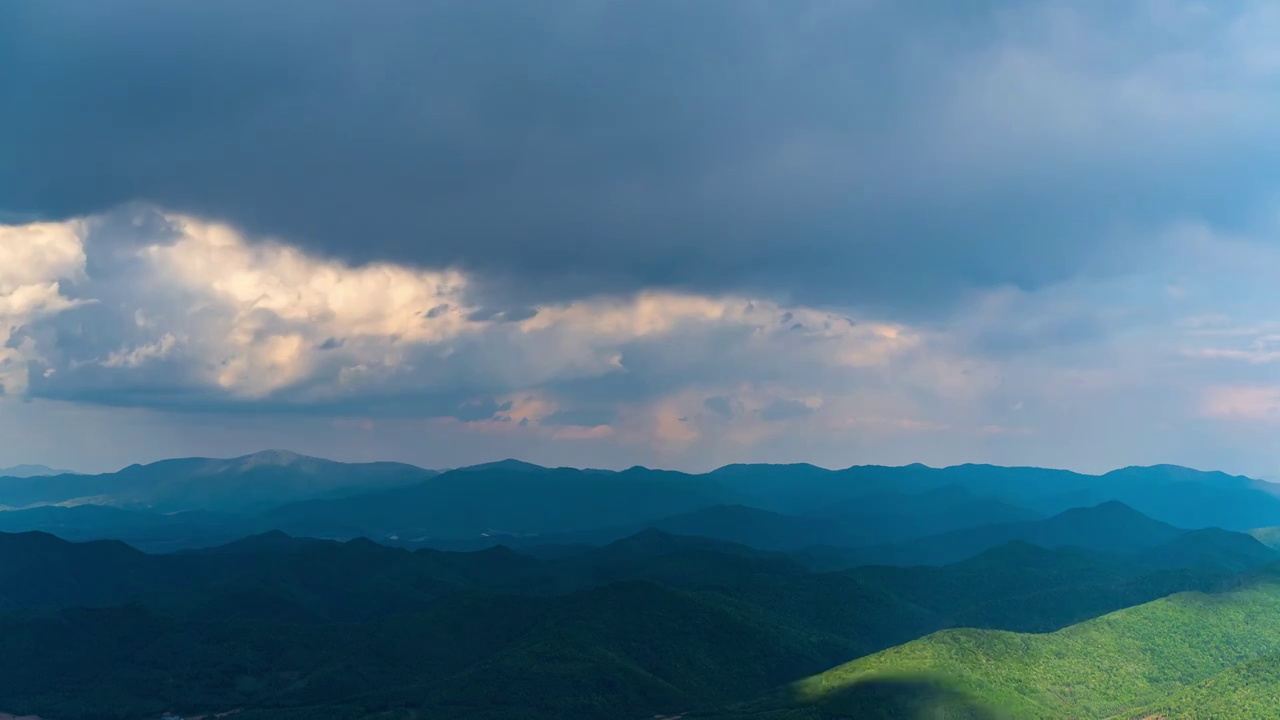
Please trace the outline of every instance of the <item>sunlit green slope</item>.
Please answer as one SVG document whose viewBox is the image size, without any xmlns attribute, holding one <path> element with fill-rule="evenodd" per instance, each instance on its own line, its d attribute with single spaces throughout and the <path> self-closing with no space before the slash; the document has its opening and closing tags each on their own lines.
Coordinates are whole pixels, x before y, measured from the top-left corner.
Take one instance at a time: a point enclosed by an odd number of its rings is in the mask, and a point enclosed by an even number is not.
<svg viewBox="0 0 1280 720">
<path fill-rule="evenodd" d="M 731 716 L 767 718 L 825 718 L 857 712 L 869 694 L 864 688 L 898 688 L 902 697 L 918 697 L 920 693 L 901 690 L 928 686 L 943 709 L 925 710 L 905 702 L 883 704 L 867 717 L 901 718 L 946 717 L 983 717 L 984 711 L 1007 718 L 1092 718 L 1129 717 L 1140 708 L 1155 705 L 1234 666 L 1280 650 L 1280 582 L 1267 578 L 1222 594 L 1184 593 L 1106 615 L 1053 633 L 1033 634 L 967 629 L 944 631 L 856 660 L 795 684 L 787 691 L 735 711 Z M 1185 717 L 1220 717 L 1213 712 Z"/>
<path fill-rule="evenodd" d="M 1280 712 L 1280 654 L 1270 654 L 1241 663 L 1189 688 L 1180 691 L 1166 699 L 1141 710 L 1130 713 L 1124 716 L 1133 720 L 1202 720 L 1206 718 L 1217 720 L 1273 720 Z"/>
</svg>

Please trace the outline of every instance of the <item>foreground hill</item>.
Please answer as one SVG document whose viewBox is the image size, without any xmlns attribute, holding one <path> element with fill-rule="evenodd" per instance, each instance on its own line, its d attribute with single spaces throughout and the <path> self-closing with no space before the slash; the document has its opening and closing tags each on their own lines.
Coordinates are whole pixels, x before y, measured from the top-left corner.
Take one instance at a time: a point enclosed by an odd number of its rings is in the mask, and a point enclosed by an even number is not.
<svg viewBox="0 0 1280 720">
<path fill-rule="evenodd" d="M 325 625 L 209 623 L 169 617 L 138 607 L 63 611 L 48 617 L 0 622 L 0 654 L 31 659 L 0 675 L 0 698 L 13 710 L 69 720 L 147 717 L 172 709 L 195 713 L 250 707 L 272 708 L 277 717 L 341 718 L 366 717 L 397 707 L 430 708 L 428 717 L 515 717 L 598 718 L 616 712 L 639 716 L 678 711 L 686 705 L 726 700 L 788 680 L 799 667 L 815 670 L 842 653 L 841 647 L 779 628 L 750 610 L 714 598 L 644 583 L 606 586 L 556 598 L 469 596 L 441 600 L 413 614 L 370 623 Z"/>
<path fill-rule="evenodd" d="M 1137 712 L 1148 705 L 1183 692 L 1186 685 L 1200 683 L 1239 664 L 1280 651 L 1280 585 L 1274 575 L 1265 574 L 1232 591 L 1214 594 L 1184 593 L 1123 610 L 1047 634 L 1031 635 L 991 630 L 960 629 L 943 631 L 824 672 L 764 701 L 728 712 L 726 716 L 783 718 L 834 717 L 849 711 L 846 700 L 866 698 L 855 689 L 864 684 L 927 683 L 954 693 L 961 714 L 985 707 L 1008 718 L 1112 717 Z"/>
<path fill-rule="evenodd" d="M 1278 699 L 1280 699 L 1280 654 L 1270 654 L 1242 662 L 1144 709 L 1124 714 L 1130 720 L 1199 720 L 1203 718 L 1220 718 L 1234 720 L 1270 720 L 1276 716 Z"/>
</svg>

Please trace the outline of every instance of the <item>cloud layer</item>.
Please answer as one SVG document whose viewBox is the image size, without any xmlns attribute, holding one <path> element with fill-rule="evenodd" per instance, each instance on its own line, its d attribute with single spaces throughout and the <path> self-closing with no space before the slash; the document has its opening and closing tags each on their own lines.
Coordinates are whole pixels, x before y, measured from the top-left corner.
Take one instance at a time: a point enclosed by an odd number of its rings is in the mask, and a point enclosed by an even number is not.
<svg viewBox="0 0 1280 720">
<path fill-rule="evenodd" d="M 1079 460 L 1185 453 L 1188 461 L 1222 457 L 1223 446 L 1280 425 L 1274 323 L 1280 303 L 1259 302 L 1258 290 L 1280 271 L 1280 252 L 1264 241 L 1218 233 L 1203 225 L 1174 225 L 1152 242 L 1160 248 L 1142 272 L 1060 283 L 1031 292 L 1006 286 L 969 295 L 948 323 L 904 324 L 746 296 L 651 291 L 544 303 L 497 314 L 477 305 L 473 278 L 463 270 L 418 270 L 389 262 L 354 267 L 270 238 L 251 238 L 229 226 L 136 205 L 81 220 L 0 227 L 11 262 L 0 286 L 0 309 L 7 327 L 2 379 L 7 397 L 182 416 L 275 417 L 280 426 L 304 426 L 317 420 L 360 433 L 389 425 L 447 437 L 468 436 L 490 456 L 529 447 L 568 463 L 578 454 L 698 466 L 743 458 L 828 460 L 831 464 L 881 458 L 1012 459 L 1079 466 Z M 1255 447 L 1249 463 L 1270 463 Z"/>
<path fill-rule="evenodd" d="M 0 430 L 13 446 L 69 452 L 44 440 L 70 431 L 91 464 L 140 453 L 233 452 L 271 444 L 352 457 L 377 452 L 438 466 L 515 454 L 546 462 L 701 466 L 736 460 L 1019 462 L 1099 469 L 1127 463 L 1170 461 L 1280 476 L 1273 444 L 1280 382 L 1280 246 L 1275 213 L 1280 122 L 1279 11 L 1263 1 L 1216 5 L 1196 1 L 897 3 L 874 0 L 663 0 L 338 3 L 322 0 L 204 4 L 125 1 L 0 4 L 0 128 Z M 0 460 L 75 464 L 65 457 L 4 457 Z"/>
</svg>

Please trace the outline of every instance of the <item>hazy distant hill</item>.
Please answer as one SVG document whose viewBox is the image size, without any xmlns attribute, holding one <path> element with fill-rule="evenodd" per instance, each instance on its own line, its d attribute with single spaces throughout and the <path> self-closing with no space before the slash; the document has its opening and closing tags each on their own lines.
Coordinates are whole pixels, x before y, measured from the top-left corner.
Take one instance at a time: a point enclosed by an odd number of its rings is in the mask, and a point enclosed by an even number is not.
<svg viewBox="0 0 1280 720">
<path fill-rule="evenodd" d="M 767 549 L 794 550 L 815 546 L 855 547 L 917 538 L 954 530 L 991 524 L 1041 519 L 1039 514 L 1001 501 L 975 497 L 962 488 L 950 486 L 917 494 L 901 493 L 882 493 L 831 504 L 809 515 L 787 514 L 737 504 L 711 506 L 646 522 L 643 526 L 675 534 L 706 537 Z M 567 540 L 591 540 L 632 534 L 643 528 L 633 527 L 563 538 Z"/>
<path fill-rule="evenodd" d="M 67 470 L 54 469 L 44 465 L 28 464 L 23 464 L 5 468 L 0 468 L 0 478 L 12 477 L 13 478 L 22 478 L 41 477 L 59 475 L 76 474 L 71 471 Z"/>
<path fill-rule="evenodd" d="M 1280 552 L 1260 542 L 1249 534 L 1210 528 L 1187 532 L 1169 542 L 1141 552 L 1134 558 L 1136 562 L 1150 568 L 1200 568 L 1234 572 L 1247 570 L 1280 560 Z"/>
<path fill-rule="evenodd" d="M 1038 521 L 989 525 L 953 531 L 900 544 L 868 549 L 861 557 L 865 562 L 904 565 L 928 564 L 939 565 L 959 561 L 993 547 L 1013 541 L 1021 541 L 1047 548 L 1075 547 L 1107 553 L 1130 554 L 1158 546 L 1182 536 L 1186 531 L 1153 519 L 1117 501 L 1109 501 L 1092 507 L 1071 509 L 1049 518 Z"/>
<path fill-rule="evenodd" d="M 162 552 L 221 544 L 260 530 L 259 526 L 251 520 L 236 514 L 206 511 L 163 513 L 129 510 L 103 505 L 82 504 L 69 506 L 40 506 L 27 509 L 0 512 L 0 532 L 16 533 L 35 531 L 49 533 L 70 541 L 84 541 L 102 539 L 117 539 L 149 552 Z"/>
<path fill-rule="evenodd" d="M 856 466 L 841 470 L 826 470 L 809 465 L 730 465 L 709 474 L 747 497 L 744 504 L 798 514 L 822 513 L 846 500 L 855 509 L 861 499 L 883 493 L 920 494 L 949 487 L 960 487 L 974 497 L 1004 503 L 1043 514 L 1055 514 L 1071 508 L 1118 500 L 1158 520 L 1186 528 L 1221 527 L 1235 531 L 1280 524 L 1280 484 L 1217 472 L 1207 472 L 1171 465 L 1124 468 L 1098 476 L 1053 469 L 966 464 L 939 469 L 916 464 L 899 467 Z"/>
<path fill-rule="evenodd" d="M 1171 466 L 1128 468 L 1098 477 L 1058 470 L 967 465 L 933 469 L 919 464 L 896 468 L 862 465 L 834 472 L 810 465 L 734 465 L 701 475 L 634 467 L 623 471 L 546 468 L 512 459 L 441 473 L 396 463 L 346 464 L 275 451 L 230 460 L 180 459 L 127 468 L 112 474 L 0 478 L 0 507 L 94 504 L 132 511 L 136 514 L 38 511 L 0 514 L 0 531 L 43 530 L 75 539 L 118 538 L 152 551 L 219 544 L 239 536 L 280 529 L 296 534 L 344 539 L 365 535 L 382 541 L 465 549 L 501 544 L 525 546 L 603 544 L 651 527 L 681 534 L 700 535 L 770 549 L 812 548 L 815 566 L 842 567 L 878 558 L 849 553 L 848 548 L 908 543 L 959 530 L 1025 523 L 1076 507 L 1118 500 L 1145 515 L 1180 528 L 1222 527 L 1233 530 L 1280 524 L 1280 499 L 1271 483 Z M 971 553 L 1016 537 L 1000 537 L 997 530 L 958 536 L 957 550 L 940 555 L 941 561 Z M 975 539 L 996 531 L 990 540 Z"/>
<path fill-rule="evenodd" d="M 545 469 L 531 473 L 528 468 L 503 466 L 454 470 L 410 486 L 336 500 L 312 500 L 278 508 L 262 516 L 265 523 L 296 534 L 325 534 L 330 527 L 381 537 L 394 533 L 403 538 L 473 538 L 482 534 L 541 535 L 630 526 L 649 520 L 717 505 L 732 493 L 719 485 L 701 481 L 690 475 L 639 468 L 606 474 L 569 468 Z"/>
<path fill-rule="evenodd" d="M 133 465 L 114 473 L 95 475 L 63 475 L 27 478 L 0 478 L 0 506 L 21 507 L 42 504 L 91 502 L 98 504 L 166 512 L 197 510 L 245 512 L 310 498 L 344 496 L 421 481 L 434 475 L 433 471 L 398 463 L 342 463 L 280 451 L 269 451 L 232 459 L 187 458 L 161 461 L 147 465 Z"/>
<path fill-rule="evenodd" d="M 883 493 L 832 503 L 814 511 L 815 516 L 838 522 L 848 534 L 860 540 L 859 544 L 895 542 L 957 530 L 995 524 L 1026 522 L 1042 519 L 1042 514 L 997 498 L 979 496 L 962 486 L 953 484 L 930 489 L 916 494 L 898 493 Z"/>
</svg>

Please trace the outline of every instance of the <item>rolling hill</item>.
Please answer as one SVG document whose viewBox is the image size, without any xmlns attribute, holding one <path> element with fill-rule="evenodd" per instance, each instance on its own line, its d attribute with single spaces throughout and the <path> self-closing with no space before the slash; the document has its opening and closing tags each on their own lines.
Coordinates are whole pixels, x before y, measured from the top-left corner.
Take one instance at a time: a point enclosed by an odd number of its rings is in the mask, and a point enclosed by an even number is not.
<svg viewBox="0 0 1280 720">
<path fill-rule="evenodd" d="M 1117 501 L 1108 501 L 1096 506 L 1070 509 L 1052 517 L 1038 521 L 989 525 L 953 531 L 900 544 L 870 548 L 860 556 L 862 561 L 868 563 L 903 565 L 929 564 L 938 565 L 959 561 L 990 548 L 1013 541 L 1022 541 L 1047 548 L 1075 547 L 1106 553 L 1130 554 L 1149 549 L 1170 542 L 1183 535 L 1186 531 L 1153 519 Z"/>
<path fill-rule="evenodd" d="M 1052 633 L 1033 634 L 971 629 L 945 630 L 824 672 L 760 702 L 728 712 L 727 716 L 783 718 L 827 717 L 840 712 L 838 700 L 863 683 L 926 683 L 945 689 L 965 702 L 1009 718 L 1111 717 L 1135 712 L 1235 666 L 1280 651 L 1280 585 L 1274 575 L 1262 575 L 1236 589 L 1221 593 L 1183 593 L 1108 614 Z"/>
<path fill-rule="evenodd" d="M 1280 654 L 1268 654 L 1233 666 L 1199 683 L 1178 691 L 1168 698 L 1145 708 L 1124 714 L 1128 720 L 1197 720 L 1203 718 L 1221 718 L 1235 720 L 1268 720 L 1275 717 L 1277 702 L 1280 698 Z"/>
<path fill-rule="evenodd" d="M 1200 568 L 1235 572 L 1247 570 L 1280 560 L 1280 552 L 1267 546 L 1248 534 L 1228 531 L 1217 528 L 1190 531 L 1169 542 L 1141 552 L 1133 559 L 1140 565 L 1151 568 Z"/>
</svg>

